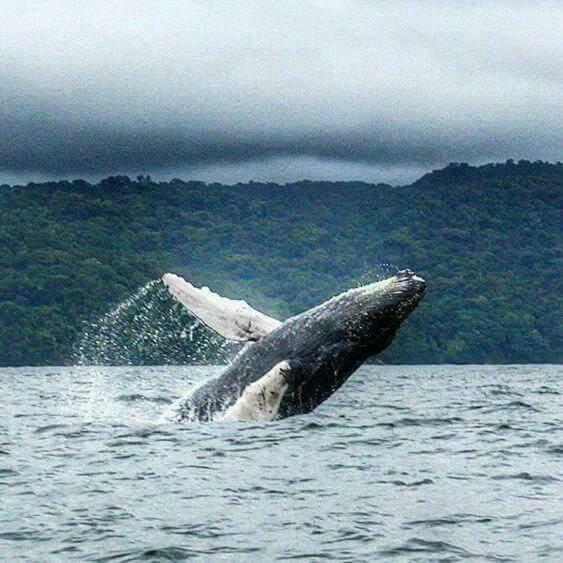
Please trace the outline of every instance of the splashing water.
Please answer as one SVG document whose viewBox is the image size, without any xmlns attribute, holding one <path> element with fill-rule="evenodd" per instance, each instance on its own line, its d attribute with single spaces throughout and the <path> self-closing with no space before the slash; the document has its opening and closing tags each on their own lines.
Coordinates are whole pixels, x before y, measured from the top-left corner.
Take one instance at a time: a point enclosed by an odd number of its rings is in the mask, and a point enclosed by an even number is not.
<svg viewBox="0 0 563 563">
<path fill-rule="evenodd" d="M 153 280 L 143 286 L 100 318 L 86 326 L 75 348 L 74 361 L 80 365 L 138 365 L 226 363 L 240 347 L 210 330 L 171 297 L 160 280 Z"/>
<path fill-rule="evenodd" d="M 354 278 L 355 285 L 358 287 L 370 284 L 371 283 L 384 280 L 396 274 L 401 268 L 391 263 L 382 262 L 377 264 L 365 264 L 360 274 Z"/>
</svg>

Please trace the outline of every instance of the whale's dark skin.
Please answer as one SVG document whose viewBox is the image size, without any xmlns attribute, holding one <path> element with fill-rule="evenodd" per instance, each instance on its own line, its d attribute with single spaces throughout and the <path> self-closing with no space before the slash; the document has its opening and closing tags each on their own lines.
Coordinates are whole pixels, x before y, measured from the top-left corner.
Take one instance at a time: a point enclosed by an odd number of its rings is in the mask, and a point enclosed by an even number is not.
<svg viewBox="0 0 563 563">
<path fill-rule="evenodd" d="M 179 420 L 209 421 L 236 402 L 247 385 L 259 379 L 279 362 L 286 360 L 291 368 L 284 377 L 288 386 L 277 411 L 276 419 L 310 412 L 337 390 L 366 359 L 381 352 L 389 346 L 400 324 L 416 307 L 426 291 L 426 283 L 407 269 L 386 280 L 351 290 L 288 320 L 256 342 L 247 345 L 216 379 L 211 380 L 197 390 L 178 407 Z"/>
</svg>

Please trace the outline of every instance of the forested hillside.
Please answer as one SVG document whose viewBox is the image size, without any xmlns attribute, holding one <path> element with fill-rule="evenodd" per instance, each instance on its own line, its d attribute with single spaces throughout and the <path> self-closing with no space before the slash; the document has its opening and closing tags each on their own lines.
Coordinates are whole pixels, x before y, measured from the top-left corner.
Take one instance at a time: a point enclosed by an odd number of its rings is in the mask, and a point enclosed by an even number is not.
<svg viewBox="0 0 563 563">
<path fill-rule="evenodd" d="M 266 312 L 282 318 L 309 307 L 353 285 L 366 282 L 395 267 L 412 269 L 427 279 L 429 292 L 382 358 L 387 362 L 560 362 L 562 358 L 561 331 L 561 211 L 563 179 L 563 164 L 511 162 L 475 167 L 457 163 L 427 175 L 410 186 L 398 187 L 352 182 L 302 182 L 284 185 L 254 183 L 229 186 L 177 180 L 158 184 L 147 178 L 111 177 L 94 186 L 82 180 L 0 187 L 0 365 L 50 364 L 70 361 L 72 346 L 87 321 L 95 319 L 142 284 L 171 270 L 226 295 L 243 298 Z"/>
</svg>

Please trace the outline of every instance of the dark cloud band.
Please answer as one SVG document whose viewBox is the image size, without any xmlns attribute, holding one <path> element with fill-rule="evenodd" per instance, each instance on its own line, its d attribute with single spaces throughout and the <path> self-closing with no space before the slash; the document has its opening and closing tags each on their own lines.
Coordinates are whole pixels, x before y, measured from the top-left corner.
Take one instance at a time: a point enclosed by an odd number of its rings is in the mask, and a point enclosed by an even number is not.
<svg viewBox="0 0 563 563">
<path fill-rule="evenodd" d="M 57 174 L 102 174 L 119 170 L 185 169 L 289 159 L 304 162 L 345 162 L 384 167 L 430 166 L 458 159 L 473 162 L 510 158 L 560 160 L 563 131 L 559 118 L 563 97 L 560 59 L 563 55 L 558 23 L 563 17 L 563 9 L 555 2 L 513 3 L 474 2 L 388 2 L 304 3 L 244 2 L 234 10 L 229 2 L 97 2 L 92 4 L 58 1 L 54 7 L 34 2 L 5 2 L 4 29 L 0 37 L 0 169 Z"/>
</svg>

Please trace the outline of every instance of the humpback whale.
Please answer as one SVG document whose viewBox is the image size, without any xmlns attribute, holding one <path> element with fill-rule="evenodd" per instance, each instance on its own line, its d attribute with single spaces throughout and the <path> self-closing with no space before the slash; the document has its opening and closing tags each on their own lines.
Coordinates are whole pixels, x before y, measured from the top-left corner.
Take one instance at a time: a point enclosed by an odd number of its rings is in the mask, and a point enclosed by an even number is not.
<svg viewBox="0 0 563 563">
<path fill-rule="evenodd" d="M 169 292 L 195 316 L 225 338 L 247 343 L 229 365 L 214 379 L 208 381 L 176 405 L 173 417 L 179 421 L 206 421 L 231 419 L 245 421 L 267 421 L 310 412 L 330 396 L 370 357 L 383 351 L 390 345 L 401 322 L 416 308 L 426 291 L 426 282 L 409 270 L 403 270 L 384 280 L 348 290 L 311 309 L 282 322 L 254 309 L 244 301 L 225 298 L 204 287 L 199 289 L 175 274 L 165 274 L 162 279 Z"/>
</svg>

